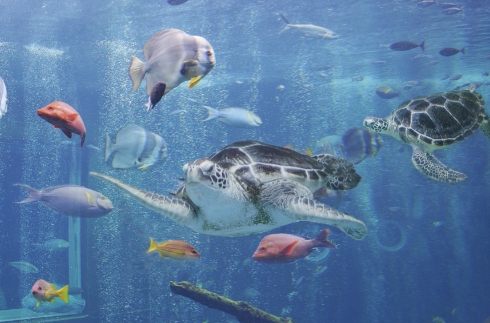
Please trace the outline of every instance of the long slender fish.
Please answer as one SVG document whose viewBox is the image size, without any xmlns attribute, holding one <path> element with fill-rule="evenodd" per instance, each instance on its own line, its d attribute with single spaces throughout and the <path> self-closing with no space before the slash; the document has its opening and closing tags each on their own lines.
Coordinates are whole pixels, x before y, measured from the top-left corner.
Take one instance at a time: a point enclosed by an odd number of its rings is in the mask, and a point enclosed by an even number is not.
<svg viewBox="0 0 490 323">
<path fill-rule="evenodd" d="M 318 36 L 323 38 L 334 39 L 339 38 L 339 35 L 332 31 L 326 28 L 310 24 L 291 24 L 288 20 L 283 14 L 279 13 L 282 18 L 286 24 L 278 33 L 281 33 L 290 28 L 294 28 L 304 33 L 309 35 Z"/>
</svg>

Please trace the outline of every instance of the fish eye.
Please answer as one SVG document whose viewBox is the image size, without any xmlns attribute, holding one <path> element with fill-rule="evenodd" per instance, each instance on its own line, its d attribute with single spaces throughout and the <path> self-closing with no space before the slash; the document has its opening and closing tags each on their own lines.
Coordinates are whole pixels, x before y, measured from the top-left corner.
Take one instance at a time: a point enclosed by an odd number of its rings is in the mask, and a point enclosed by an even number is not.
<svg viewBox="0 0 490 323">
<path fill-rule="evenodd" d="M 213 55 L 212 54 L 212 52 L 210 51 L 206 51 L 206 55 L 209 56 Z"/>
<path fill-rule="evenodd" d="M 193 254 L 197 254 L 197 251 L 196 250 L 192 250 L 191 253 Z"/>
<path fill-rule="evenodd" d="M 266 247 L 262 247 L 258 250 L 263 251 L 267 250 L 266 249 Z"/>
<path fill-rule="evenodd" d="M 37 289 L 39 290 L 42 290 L 42 287 L 40 286 L 39 285 Z"/>
</svg>

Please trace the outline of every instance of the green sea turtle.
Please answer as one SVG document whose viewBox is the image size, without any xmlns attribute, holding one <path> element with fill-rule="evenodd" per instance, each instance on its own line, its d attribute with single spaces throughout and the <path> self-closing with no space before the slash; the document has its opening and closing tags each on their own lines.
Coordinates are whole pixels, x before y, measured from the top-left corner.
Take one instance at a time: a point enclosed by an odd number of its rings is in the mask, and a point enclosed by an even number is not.
<svg viewBox="0 0 490 323">
<path fill-rule="evenodd" d="M 177 222 L 183 224 L 200 233 L 222 236 L 239 236 L 256 234 L 298 221 L 310 221 L 335 226 L 355 239 L 363 239 L 367 232 L 365 223 L 345 213 L 340 212 L 313 199 L 313 192 L 324 187 L 342 190 L 354 188 L 361 179 L 350 162 L 331 155 L 307 156 L 291 150 L 255 141 L 242 141 L 227 146 L 207 158 L 198 159 L 183 166 L 184 181 L 173 197 L 143 191 L 108 176 L 92 172 L 90 174 L 110 183 L 130 196 L 146 207 L 170 217 Z"/>
<path fill-rule="evenodd" d="M 433 155 L 434 149 L 440 149 L 461 141 L 469 136 L 479 128 L 490 138 L 490 129 L 489 116 L 484 113 L 484 100 L 480 94 L 467 90 L 457 91 L 445 92 L 417 98 L 402 103 L 391 115 L 386 118 L 367 117 L 364 121 L 364 126 L 377 132 L 388 134 L 412 146 L 413 150 L 412 161 L 416 168 L 422 173 L 436 180 L 444 182 L 458 182 L 465 179 L 466 175 L 456 171 L 446 166 Z"/>
</svg>

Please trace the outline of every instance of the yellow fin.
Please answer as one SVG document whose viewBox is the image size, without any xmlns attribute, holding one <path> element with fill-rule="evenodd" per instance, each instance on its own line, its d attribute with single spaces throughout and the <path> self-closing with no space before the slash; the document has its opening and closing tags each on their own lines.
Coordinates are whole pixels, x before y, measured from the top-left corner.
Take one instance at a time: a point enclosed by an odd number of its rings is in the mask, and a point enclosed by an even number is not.
<svg viewBox="0 0 490 323">
<path fill-rule="evenodd" d="M 36 307 L 39 307 L 41 302 L 39 300 L 36 304 Z"/>
<path fill-rule="evenodd" d="M 55 301 L 54 298 L 50 298 L 52 299 L 48 300 L 48 302 L 54 302 Z"/>
<path fill-rule="evenodd" d="M 192 88 L 198 84 L 202 77 L 203 76 L 200 75 L 196 76 L 192 78 L 191 79 L 189 83 L 188 89 Z"/>
<path fill-rule="evenodd" d="M 67 303 L 69 302 L 69 297 L 68 293 L 69 289 L 69 285 L 65 285 L 65 286 L 58 290 L 57 291 L 57 296 L 62 300 Z M 54 297 L 53 300 L 54 302 Z"/>
<path fill-rule="evenodd" d="M 94 197 L 94 196 L 87 192 L 86 191 L 87 200 L 89 205 L 93 207 L 96 207 L 97 205 L 97 203 Z"/>
<path fill-rule="evenodd" d="M 160 253 L 160 257 L 165 258 L 167 258 L 166 254 L 165 256 L 161 251 Z"/>
<path fill-rule="evenodd" d="M 158 250 L 158 246 L 156 242 L 151 238 L 150 239 L 150 246 L 147 252 L 147 253 L 151 253 L 150 252 Z"/>
<path fill-rule="evenodd" d="M 144 164 L 140 166 L 139 165 L 138 169 L 143 170 L 145 170 L 151 166 L 152 165 L 146 164 Z"/>
</svg>

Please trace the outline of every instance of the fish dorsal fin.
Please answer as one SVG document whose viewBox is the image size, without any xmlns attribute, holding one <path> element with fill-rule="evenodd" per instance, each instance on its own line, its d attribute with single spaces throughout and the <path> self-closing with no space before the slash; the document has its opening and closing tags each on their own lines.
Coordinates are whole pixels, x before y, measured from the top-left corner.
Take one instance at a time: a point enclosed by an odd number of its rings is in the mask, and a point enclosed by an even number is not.
<svg viewBox="0 0 490 323">
<path fill-rule="evenodd" d="M 93 195 L 88 192 L 86 192 L 86 195 L 88 203 L 90 206 L 95 207 L 97 206 L 97 204 L 96 200 Z"/>
<path fill-rule="evenodd" d="M 80 115 L 76 113 L 70 113 L 72 114 L 67 114 L 65 118 L 66 121 L 68 122 L 72 122 Z"/>
<path fill-rule="evenodd" d="M 299 240 L 296 240 L 285 247 L 281 250 L 281 254 L 282 254 L 286 256 L 290 256 L 293 251 L 296 245 L 298 244 Z"/>
<path fill-rule="evenodd" d="M 192 78 L 191 79 L 188 86 L 189 89 L 192 88 L 198 84 L 202 77 L 203 76 L 200 75 L 196 76 Z"/>
<path fill-rule="evenodd" d="M 72 135 L 71 131 L 65 129 L 61 129 L 64 134 L 69 138 L 73 137 L 72 136 Z"/>
</svg>

